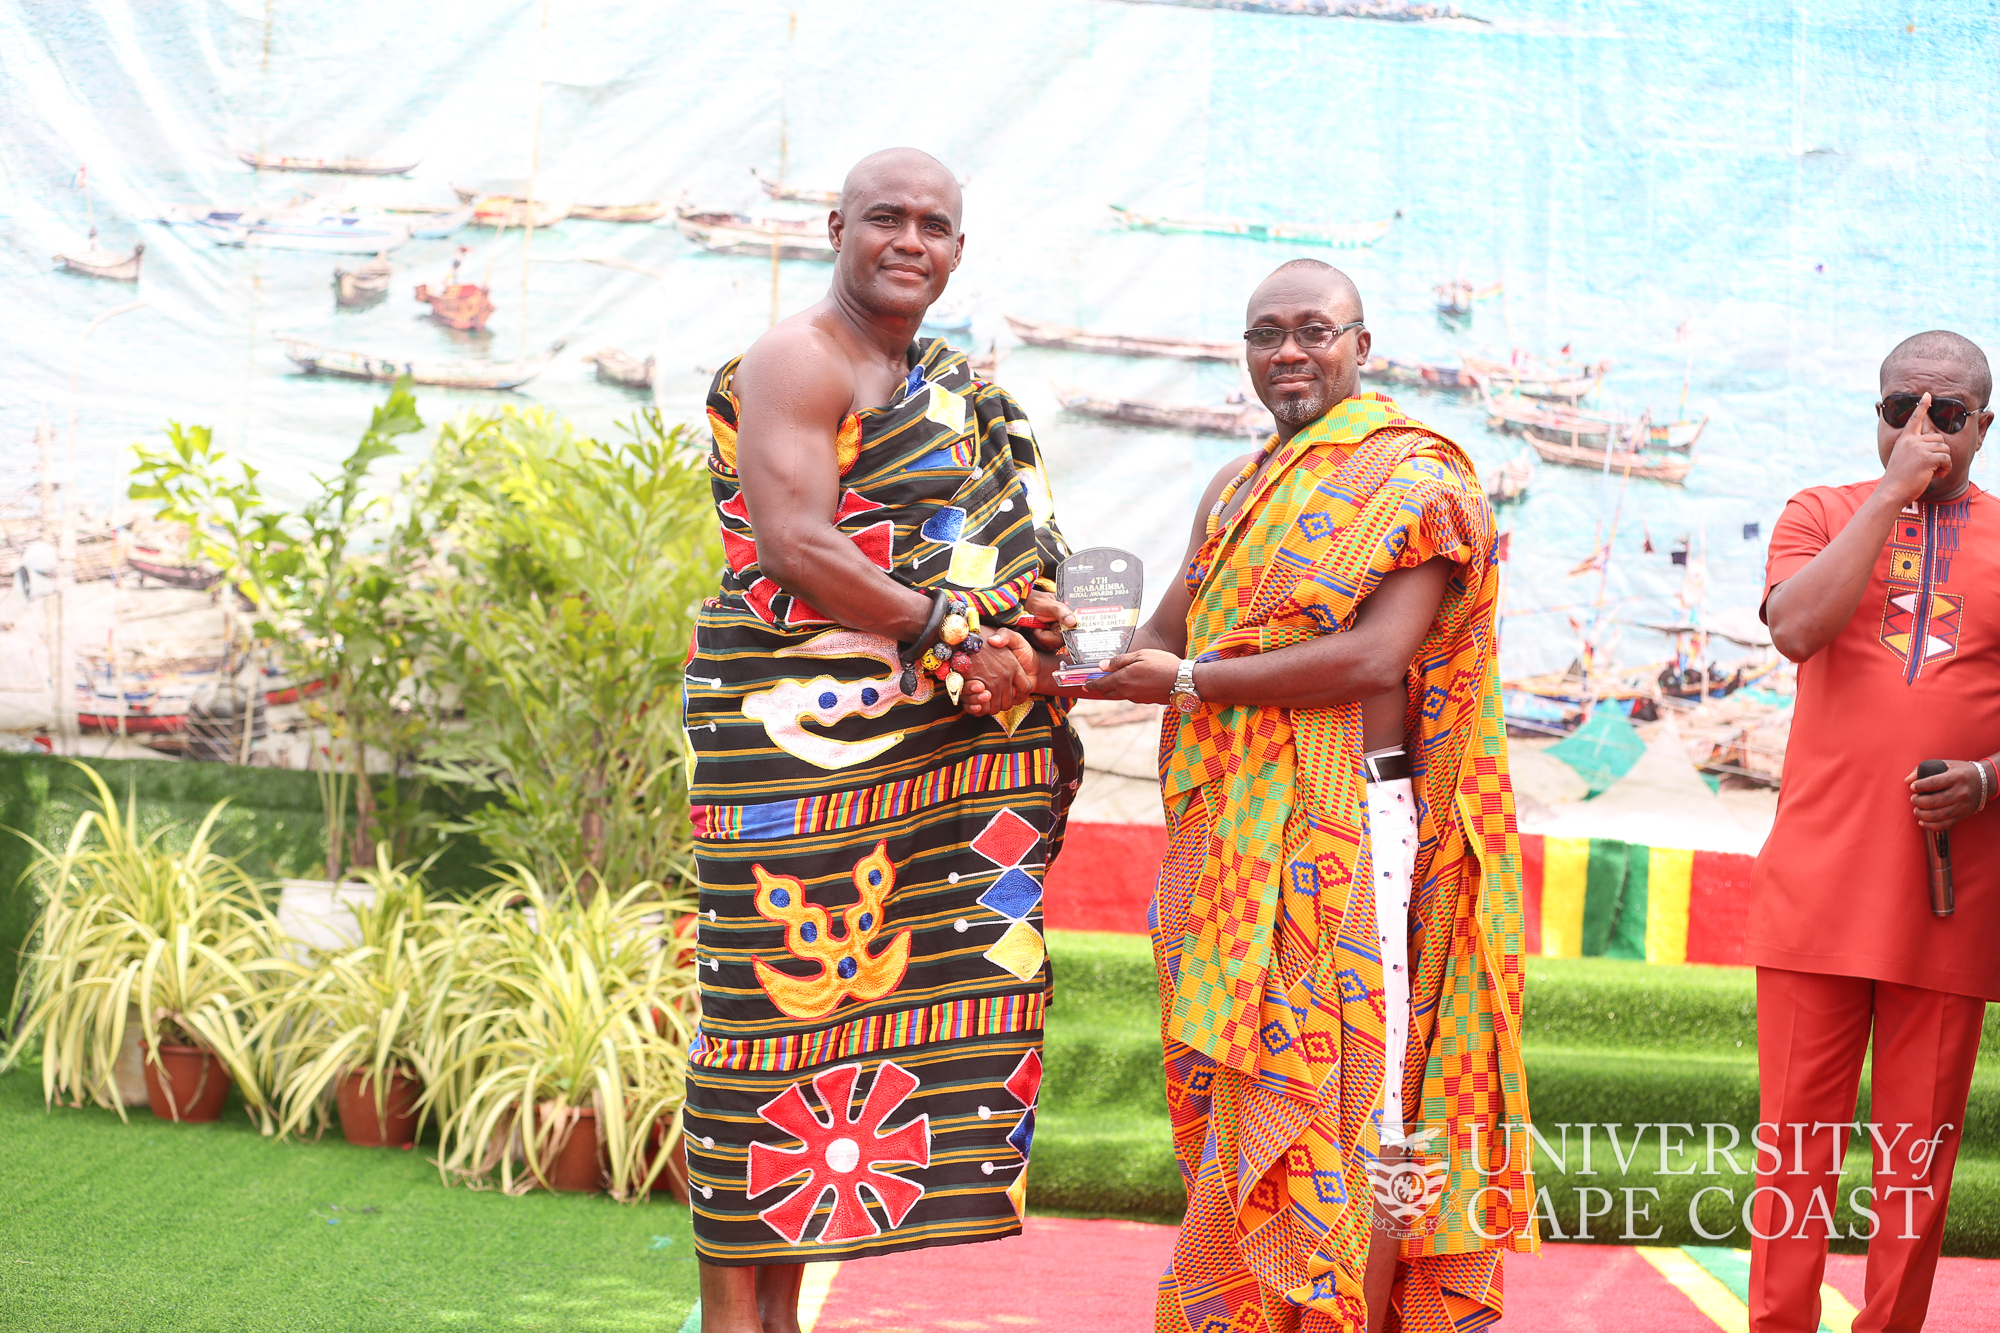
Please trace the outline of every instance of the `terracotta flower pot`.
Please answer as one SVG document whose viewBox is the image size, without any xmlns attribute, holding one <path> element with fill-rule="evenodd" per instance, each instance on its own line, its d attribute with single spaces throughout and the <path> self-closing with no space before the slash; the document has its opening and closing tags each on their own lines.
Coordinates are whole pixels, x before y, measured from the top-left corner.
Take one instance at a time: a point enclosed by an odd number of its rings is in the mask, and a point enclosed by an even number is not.
<svg viewBox="0 0 2000 1333">
<path fill-rule="evenodd" d="M 221 1062 L 211 1053 L 198 1047 L 161 1044 L 157 1049 L 158 1061 L 152 1059 L 148 1043 L 140 1042 L 147 1055 L 144 1070 L 150 1108 L 157 1118 L 190 1123 L 217 1121 L 223 1109 L 232 1081 Z"/>
<path fill-rule="evenodd" d="M 336 1086 L 336 1097 L 343 1136 L 349 1144 L 368 1147 L 405 1147 L 415 1143 L 418 1118 L 417 1103 L 424 1089 L 420 1081 L 392 1067 L 382 1116 L 378 1117 L 374 1087 L 366 1071 L 355 1070 L 341 1077 Z"/>
<path fill-rule="evenodd" d="M 555 1191 L 574 1192 L 598 1192 L 603 1189 L 606 1171 L 594 1109 L 581 1109 L 574 1113 L 576 1117 L 568 1138 L 548 1166 L 547 1186 Z"/>
</svg>

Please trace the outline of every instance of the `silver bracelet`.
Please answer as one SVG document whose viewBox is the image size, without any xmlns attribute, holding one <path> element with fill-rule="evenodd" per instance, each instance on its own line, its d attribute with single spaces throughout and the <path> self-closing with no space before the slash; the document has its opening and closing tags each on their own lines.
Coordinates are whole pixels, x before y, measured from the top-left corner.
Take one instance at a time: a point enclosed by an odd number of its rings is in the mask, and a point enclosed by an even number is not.
<svg viewBox="0 0 2000 1333">
<path fill-rule="evenodd" d="M 1979 773 L 1981 781 L 1981 797 L 1980 802 L 1975 812 L 1983 811 L 1992 795 L 1994 778 L 1988 773 L 1988 760 L 1975 760 L 1974 764 Z"/>
</svg>

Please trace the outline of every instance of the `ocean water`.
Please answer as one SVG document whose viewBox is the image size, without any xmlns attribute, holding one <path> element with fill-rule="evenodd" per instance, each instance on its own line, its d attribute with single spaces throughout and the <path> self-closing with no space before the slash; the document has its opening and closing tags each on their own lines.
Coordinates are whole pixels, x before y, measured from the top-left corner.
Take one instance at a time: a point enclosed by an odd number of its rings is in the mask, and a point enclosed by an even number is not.
<svg viewBox="0 0 2000 1333">
<path fill-rule="evenodd" d="M 1601 397 L 1623 410 L 1710 417 L 1685 488 L 1541 465 L 1513 527 L 1504 666 L 1510 673 L 1563 665 L 1591 608 L 1634 623 L 1675 617 L 1685 575 L 1667 553 L 1684 541 L 1706 567 L 1706 611 L 1755 606 L 1771 524 L 1798 487 L 1873 476 L 1875 366 L 1901 336 L 1942 326 L 1998 347 L 1999 123 L 1991 74 L 2000 6 L 1968 3 L 1738 6 L 1483 0 L 1486 27 L 1252 16 L 1119 0 L 1022 0 L 1002 6 L 899 3 L 351 3 L 0 2 L 0 499 L 35 482 L 37 425 L 57 428 L 56 465 L 88 504 L 116 504 L 132 444 L 174 420 L 208 423 L 276 489 L 302 494 L 353 442 L 380 387 L 296 374 L 275 333 L 402 358 L 507 358 L 567 339 L 551 369 L 516 394 L 422 392 L 432 421 L 506 402 L 543 405 L 607 432 L 649 399 L 599 383 L 581 354 L 604 345 L 660 360 L 655 400 L 672 418 L 697 419 L 710 369 L 825 289 L 825 266 L 706 255 L 666 226 L 565 222 L 532 238 L 477 230 L 399 248 L 390 299 L 368 311 L 334 309 L 331 255 L 229 247 L 145 221 L 171 206 L 236 206 L 324 190 L 334 205 L 451 204 L 451 187 L 532 178 L 539 197 L 617 203 L 681 198 L 706 208 L 806 214 L 761 200 L 750 169 L 830 188 L 860 154 L 898 142 L 927 148 L 967 179 L 966 256 L 946 301 L 971 310 L 982 342 L 1011 314 L 1127 333 L 1233 339 L 1250 289 L 1275 264 L 1304 253 L 1342 265 L 1361 286 L 1378 354 L 1420 361 L 1520 349 L 1614 362 Z M 1061 521 L 1075 544 L 1124 544 L 1145 558 L 1155 593 L 1178 566 L 1199 488 L 1244 442 L 1091 423 L 1062 413 L 1053 389 L 1214 403 L 1238 387 L 1230 369 L 1015 348 L 998 375 L 1023 401 L 1050 456 Z M 1112 225 L 1109 203 L 1160 212 L 1336 223 L 1401 215 L 1373 248 L 1353 251 L 1129 232 Z M 499 305 L 485 338 L 434 326 L 409 290 L 441 279 L 458 244 Z M 1411 392 L 1404 408 L 1457 438 L 1486 473 L 1522 451 L 1466 399 Z M 420 158 L 410 177 L 376 180 L 250 172 L 232 151 Z M 108 248 L 148 247 L 138 290 L 55 272 L 49 255 L 80 243 L 92 215 Z M 1433 283 L 1505 284 L 1462 330 L 1431 313 Z M 1633 663 L 1659 656 L 1665 640 L 1627 628 L 1616 652 Z M 1609 537 L 1609 573 L 1570 574 Z"/>
</svg>

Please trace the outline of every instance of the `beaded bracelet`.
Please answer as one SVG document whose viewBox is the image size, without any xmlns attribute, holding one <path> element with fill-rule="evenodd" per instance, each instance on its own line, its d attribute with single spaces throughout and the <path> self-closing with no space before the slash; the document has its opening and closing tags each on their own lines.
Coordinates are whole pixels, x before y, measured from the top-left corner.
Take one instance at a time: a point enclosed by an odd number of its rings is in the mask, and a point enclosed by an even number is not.
<svg viewBox="0 0 2000 1333">
<path fill-rule="evenodd" d="M 964 684 L 964 673 L 971 669 L 973 656 L 984 649 L 984 639 L 979 635 L 980 621 L 977 605 L 967 599 L 950 594 L 950 601 L 940 623 L 937 635 L 918 658 L 916 666 L 941 682 L 953 704 L 958 705 Z"/>
</svg>

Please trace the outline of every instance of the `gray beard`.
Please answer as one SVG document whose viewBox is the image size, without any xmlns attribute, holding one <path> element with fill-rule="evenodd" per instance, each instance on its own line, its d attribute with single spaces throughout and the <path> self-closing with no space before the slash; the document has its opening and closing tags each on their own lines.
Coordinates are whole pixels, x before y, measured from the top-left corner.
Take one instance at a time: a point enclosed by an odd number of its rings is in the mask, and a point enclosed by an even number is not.
<svg viewBox="0 0 2000 1333">
<path fill-rule="evenodd" d="M 1328 406 L 1322 393 L 1298 399 L 1282 400 L 1269 407 L 1275 419 L 1281 424 L 1295 430 L 1309 425 L 1324 415 Z"/>
</svg>

